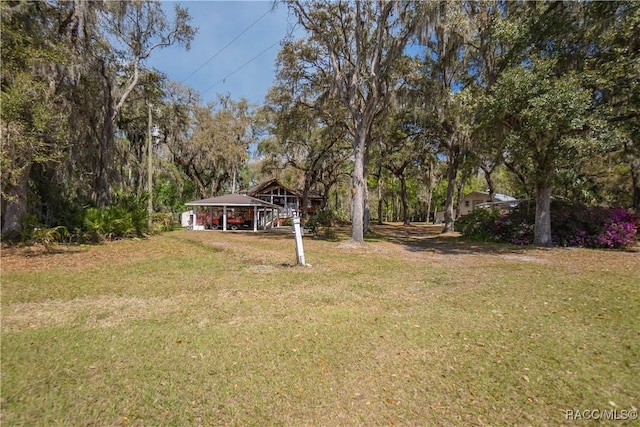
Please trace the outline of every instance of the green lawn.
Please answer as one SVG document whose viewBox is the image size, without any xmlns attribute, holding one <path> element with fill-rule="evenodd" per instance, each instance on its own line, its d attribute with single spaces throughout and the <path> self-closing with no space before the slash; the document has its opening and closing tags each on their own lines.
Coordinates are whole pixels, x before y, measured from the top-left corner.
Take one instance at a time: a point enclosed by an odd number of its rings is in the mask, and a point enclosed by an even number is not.
<svg viewBox="0 0 640 427">
<path fill-rule="evenodd" d="M 456 236 L 441 236 L 431 227 L 379 226 L 364 247 L 349 245 L 343 232 L 337 242 L 305 236 L 305 256 L 311 267 L 297 267 L 293 234 L 234 232 L 173 232 L 147 239 L 65 249 L 53 254 L 4 248 L 2 254 L 1 426 L 96 426 L 285 425 L 289 426 L 388 425 L 516 425 L 549 426 L 586 424 L 566 419 L 567 411 L 597 410 L 621 418 L 640 408 L 640 253 L 575 249 L 541 249 L 461 242 Z M 634 420 L 601 421 L 603 425 L 634 425 Z"/>
</svg>

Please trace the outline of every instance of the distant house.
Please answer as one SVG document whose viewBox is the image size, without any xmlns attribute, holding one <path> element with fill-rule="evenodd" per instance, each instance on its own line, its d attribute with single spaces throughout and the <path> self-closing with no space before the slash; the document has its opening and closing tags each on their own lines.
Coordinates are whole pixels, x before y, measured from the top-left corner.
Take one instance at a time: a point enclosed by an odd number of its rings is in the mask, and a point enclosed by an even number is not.
<svg viewBox="0 0 640 427">
<path fill-rule="evenodd" d="M 236 230 L 244 228 L 256 231 L 259 227 L 265 229 L 280 223 L 272 220 L 278 217 L 279 206 L 249 196 L 245 194 L 227 194 L 225 195 L 187 202 L 185 206 L 192 207 L 191 211 L 182 213 L 182 225 L 188 229 L 194 230 L 217 229 L 228 230 L 226 229 Z"/>
<path fill-rule="evenodd" d="M 302 205 L 303 195 L 303 190 L 295 190 L 287 187 L 274 178 L 265 181 L 245 191 L 247 195 L 281 207 L 280 214 L 281 218 L 290 218 L 303 213 Z M 314 191 L 310 191 L 307 197 L 306 213 L 312 214 L 320 208 L 323 199 L 321 195 Z"/>
<path fill-rule="evenodd" d="M 502 194 L 495 193 L 492 201 L 489 192 L 479 191 L 474 191 L 465 195 L 459 203 L 459 210 L 461 216 L 465 215 L 477 208 L 483 208 L 495 206 L 498 207 L 504 206 L 505 207 L 514 207 L 517 202 L 514 197 Z M 444 211 L 437 211 L 435 217 L 435 223 L 440 223 L 444 222 Z"/>
<path fill-rule="evenodd" d="M 220 228 L 224 230 L 251 229 L 255 231 L 259 228 L 275 227 L 286 224 L 289 219 L 302 213 L 302 191 L 291 189 L 283 185 L 276 179 L 270 179 L 238 194 L 230 194 L 199 200 L 190 201 L 184 205 L 194 208 L 181 214 L 181 223 L 186 228 L 195 230 L 216 229 Z M 323 200 L 322 196 L 315 192 L 310 192 L 307 197 L 306 212 L 311 215 L 319 208 Z"/>
</svg>

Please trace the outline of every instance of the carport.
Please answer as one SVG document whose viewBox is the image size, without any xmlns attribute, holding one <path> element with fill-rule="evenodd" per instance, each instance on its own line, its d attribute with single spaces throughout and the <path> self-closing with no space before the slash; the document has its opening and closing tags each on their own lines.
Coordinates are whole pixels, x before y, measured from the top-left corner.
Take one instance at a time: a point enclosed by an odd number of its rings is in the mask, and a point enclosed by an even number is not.
<svg viewBox="0 0 640 427">
<path fill-rule="evenodd" d="M 209 207 L 212 215 L 213 207 L 222 208 L 222 231 L 228 230 L 227 215 L 228 208 L 243 208 L 253 212 L 253 231 L 257 231 L 259 219 L 262 223 L 262 227 L 266 230 L 269 219 L 266 213 L 271 212 L 271 221 L 279 215 L 280 206 L 243 194 L 229 194 L 225 195 L 185 203 L 185 205 L 193 207 L 192 222 L 194 230 L 203 229 L 206 224 L 198 224 L 196 208 L 201 207 Z"/>
</svg>

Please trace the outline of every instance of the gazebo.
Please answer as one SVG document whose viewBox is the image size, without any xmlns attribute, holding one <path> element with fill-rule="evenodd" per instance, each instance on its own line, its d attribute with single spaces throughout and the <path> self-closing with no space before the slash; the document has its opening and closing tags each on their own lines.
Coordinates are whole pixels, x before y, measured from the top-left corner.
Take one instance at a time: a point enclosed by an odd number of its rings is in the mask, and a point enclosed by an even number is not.
<svg viewBox="0 0 640 427">
<path fill-rule="evenodd" d="M 192 222 L 194 230 L 199 229 L 204 229 L 205 224 L 198 224 L 196 208 L 201 207 L 209 207 L 212 211 L 214 207 L 222 208 L 222 228 L 225 232 L 228 228 L 227 208 L 242 208 L 253 212 L 253 231 L 257 231 L 258 227 L 258 220 L 261 213 L 262 215 L 262 224 L 266 231 L 268 219 L 267 216 L 267 211 L 271 211 L 271 217 L 274 218 L 273 211 L 279 211 L 280 206 L 265 201 L 243 194 L 228 194 L 221 196 L 198 200 L 185 203 L 185 206 L 193 206 Z"/>
</svg>

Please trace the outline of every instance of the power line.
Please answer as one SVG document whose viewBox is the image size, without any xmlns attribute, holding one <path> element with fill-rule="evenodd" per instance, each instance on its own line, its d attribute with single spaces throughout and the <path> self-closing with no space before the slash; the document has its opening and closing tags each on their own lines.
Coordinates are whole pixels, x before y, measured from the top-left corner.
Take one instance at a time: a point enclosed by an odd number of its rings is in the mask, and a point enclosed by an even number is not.
<svg viewBox="0 0 640 427">
<path fill-rule="evenodd" d="M 180 82 L 182 83 L 186 82 L 190 78 L 216 57 L 239 38 L 251 28 L 268 14 L 272 9 L 268 9 L 266 12 L 247 27 L 232 40 L 222 48 L 219 50 L 205 62 L 185 78 Z"/>
<path fill-rule="evenodd" d="M 214 87 L 223 82 L 228 78 L 246 66 L 265 53 L 277 45 L 282 41 L 280 39 L 273 44 L 265 49 L 236 69 L 200 93 L 203 94 Z"/>
</svg>

